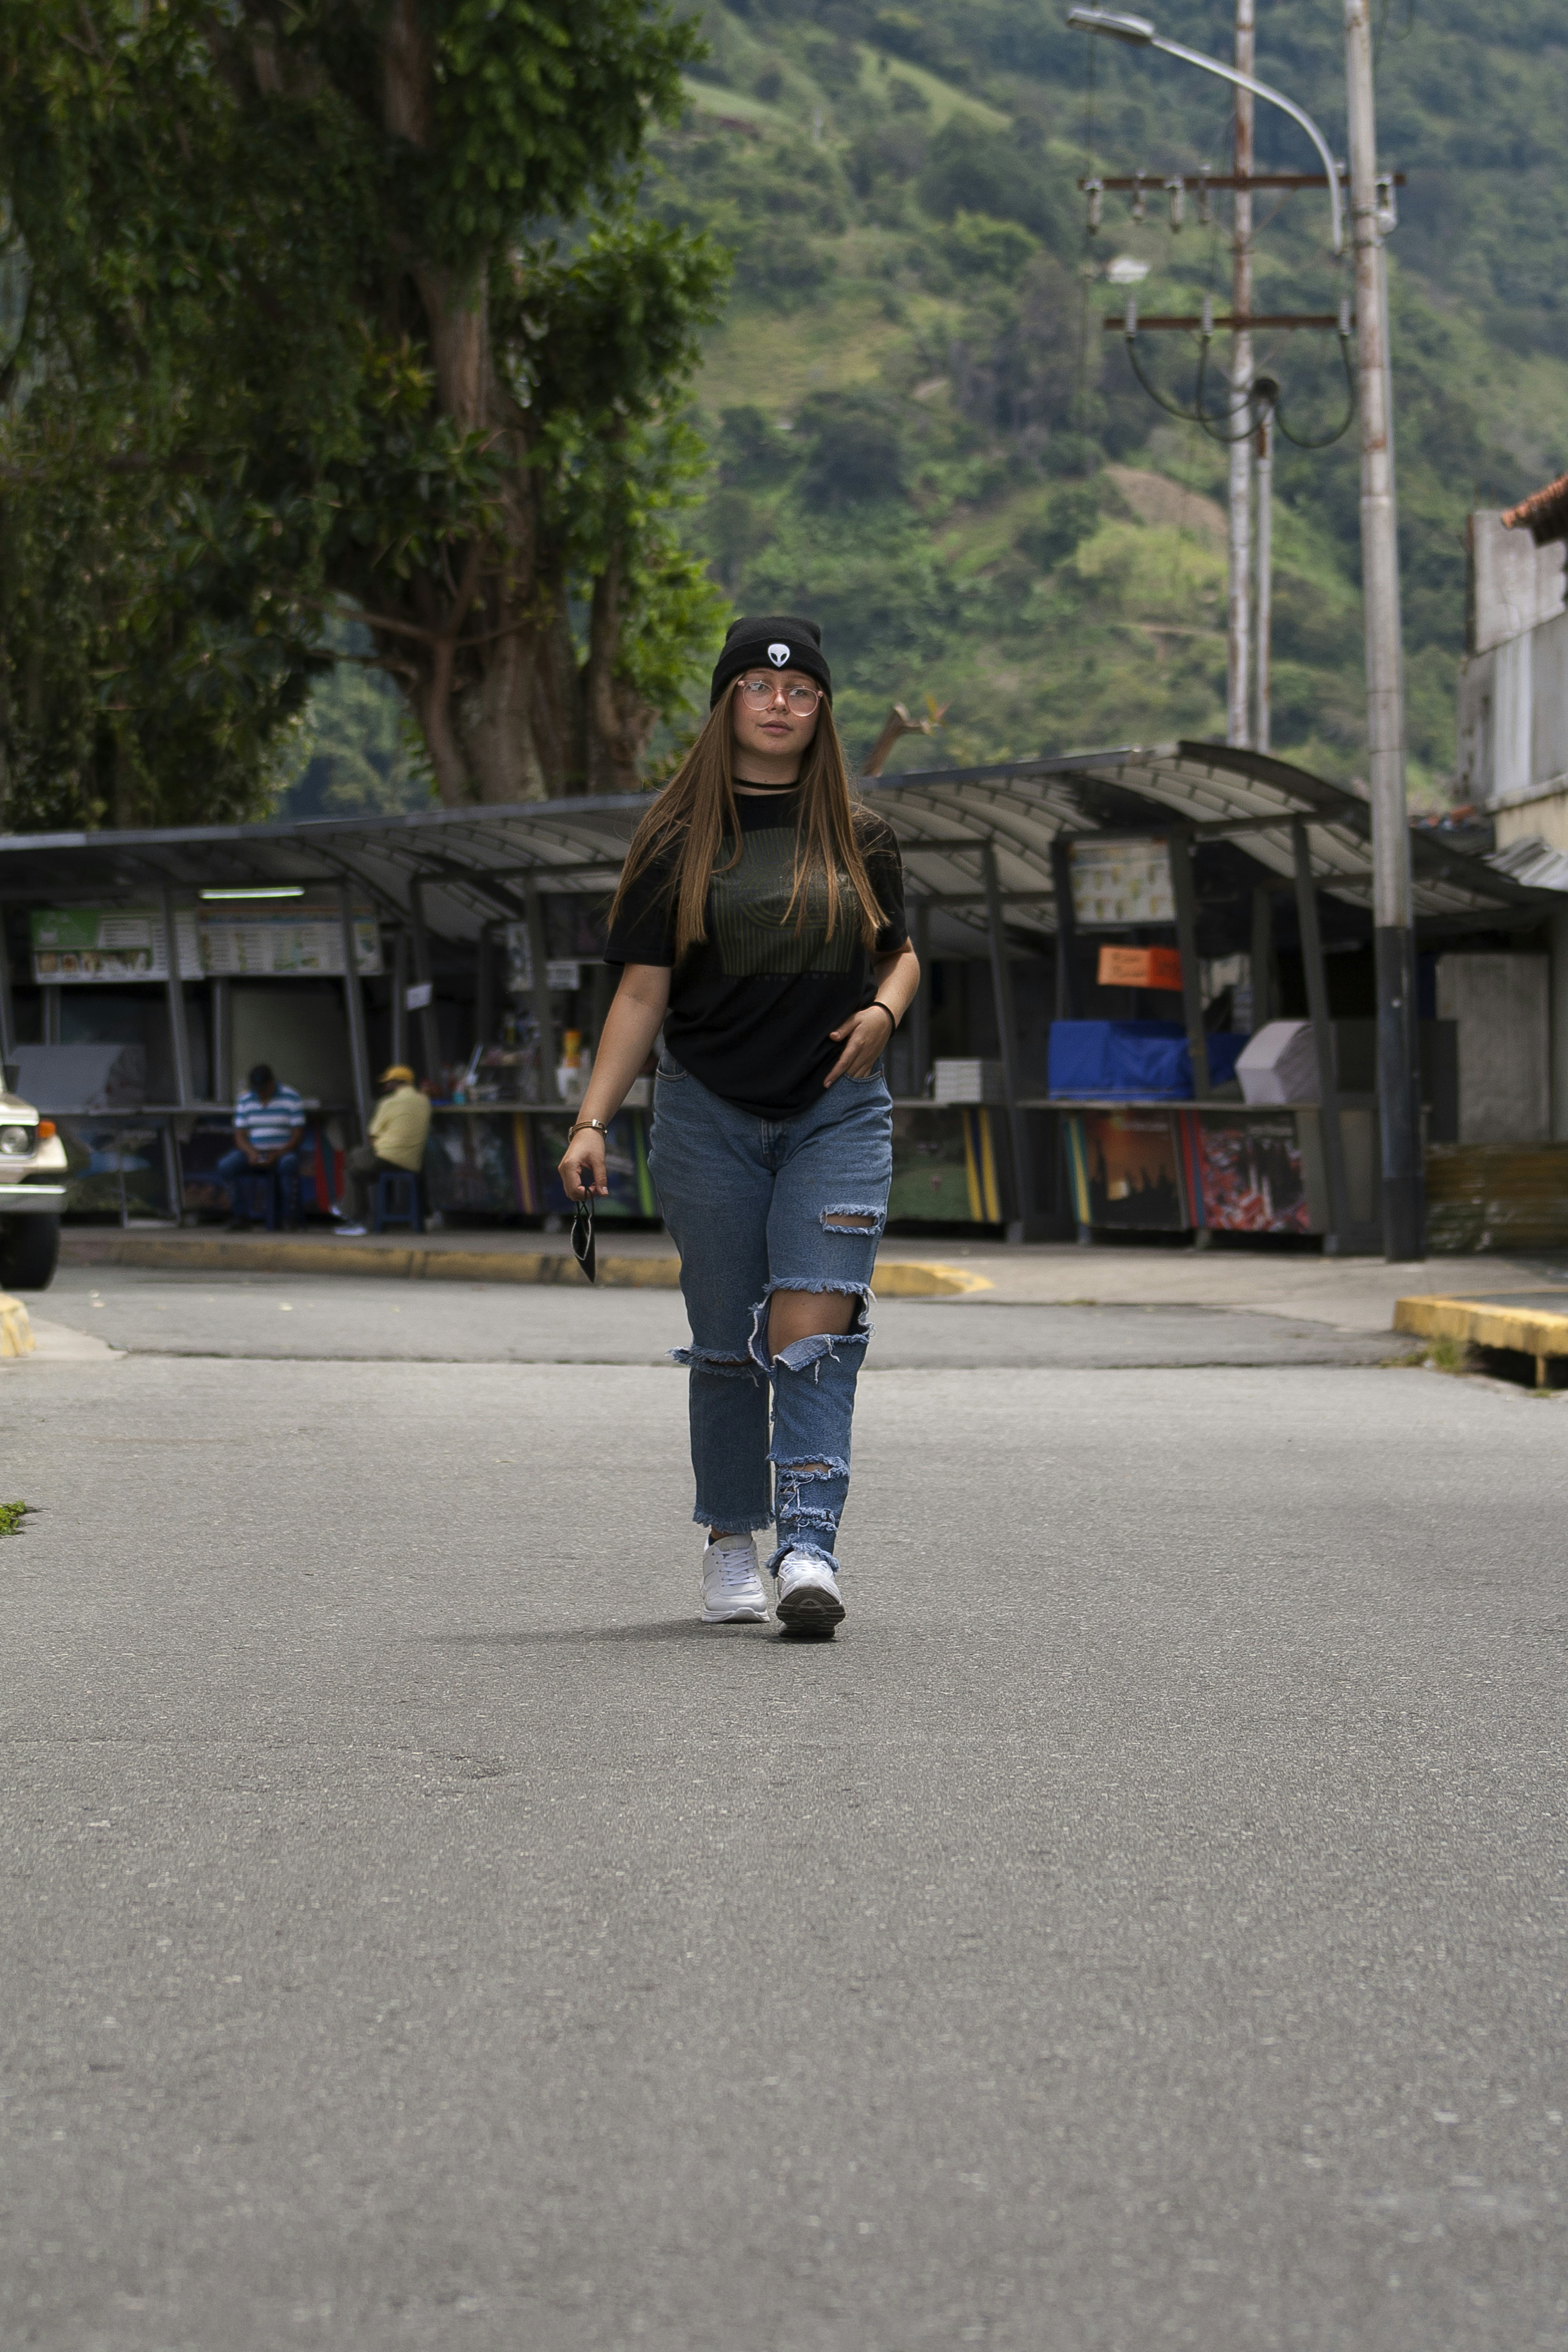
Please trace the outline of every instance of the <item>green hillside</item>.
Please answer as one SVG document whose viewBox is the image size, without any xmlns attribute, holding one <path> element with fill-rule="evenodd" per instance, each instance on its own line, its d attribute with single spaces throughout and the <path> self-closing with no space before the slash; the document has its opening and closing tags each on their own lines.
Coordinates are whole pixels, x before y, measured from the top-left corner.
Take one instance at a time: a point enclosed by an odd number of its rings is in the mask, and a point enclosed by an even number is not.
<svg viewBox="0 0 1568 2352">
<path fill-rule="evenodd" d="M 1228 242 L 1220 222 L 1172 234 L 1157 187 L 1141 227 L 1115 194 L 1091 247 L 1074 181 L 1086 168 L 1088 41 L 1065 30 L 1066 7 L 941 0 L 919 11 L 826 0 L 815 11 L 709 6 L 703 20 L 712 52 L 679 134 L 661 142 L 663 210 L 717 226 L 738 254 L 733 298 L 698 386 L 718 471 L 697 529 L 716 576 L 742 605 L 812 610 L 829 629 L 847 737 L 864 749 L 893 699 L 952 702 L 941 751 L 908 738 L 893 766 L 1223 729 L 1225 454 L 1195 427 L 1164 417 L 1132 380 L 1121 340 L 1099 324 L 1124 298 L 1102 275 L 1119 254 L 1152 266 L 1137 294 L 1142 310 L 1196 310 L 1205 287 L 1227 308 Z M 1451 763 L 1454 665 L 1463 639 L 1463 515 L 1473 499 L 1513 498 L 1568 463 L 1568 241 L 1555 205 L 1568 81 L 1563 16 L 1540 0 L 1475 12 L 1426 1 L 1386 21 L 1378 66 L 1384 154 L 1407 172 L 1393 284 L 1413 786 L 1437 796 Z M 1279 448 L 1276 520 L 1275 745 L 1332 774 L 1356 770 L 1363 739 L 1354 433 L 1321 455 Z M 1094 163 L 1102 172 L 1228 169 L 1229 103 L 1225 87 L 1164 58 L 1095 45 Z M 1342 15 L 1333 0 L 1261 0 L 1258 68 L 1309 107 L 1343 152 Z M 1258 307 L 1332 311 L 1344 281 L 1328 247 L 1326 199 L 1302 194 L 1260 229 Z M 1329 429 L 1344 405 L 1335 337 L 1300 335 L 1258 356 L 1281 377 L 1294 430 Z M 1157 10 L 1162 31 L 1226 55 L 1227 9 L 1188 4 Z M 1156 377 L 1190 402 L 1196 347 L 1167 336 L 1144 342 Z M 1260 161 L 1310 169 L 1301 134 L 1259 108 Z"/>
<path fill-rule="evenodd" d="M 752 3 L 702 12 L 710 51 L 679 131 L 661 135 L 648 201 L 668 216 L 713 227 L 735 252 L 734 290 L 697 383 L 697 410 L 714 453 L 710 488 L 688 524 L 715 578 L 741 607 L 808 611 L 825 623 L 850 748 L 864 752 L 893 700 L 952 705 L 942 737 L 905 739 L 890 768 L 1223 730 L 1226 452 L 1150 401 L 1100 320 L 1124 299 L 1104 272 L 1116 256 L 1150 265 L 1137 295 L 1143 312 L 1229 307 L 1226 203 L 1172 235 L 1157 185 L 1142 226 L 1115 194 L 1091 243 L 1074 182 L 1083 172 L 1228 170 L 1230 99 L 1223 85 L 1154 55 L 1096 42 L 1091 121 L 1087 37 L 1066 30 L 1067 0 L 931 0 L 920 11 L 863 0 L 813 0 L 783 13 Z M 1463 520 L 1471 503 L 1511 499 L 1568 466 L 1568 238 L 1559 201 L 1568 92 L 1568 22 L 1550 0 L 1499 0 L 1483 14 L 1449 0 L 1389 0 L 1379 37 L 1378 99 L 1383 159 L 1407 173 L 1391 269 L 1412 791 L 1441 801 L 1453 761 L 1453 688 L 1463 628 Z M 1322 453 L 1278 450 L 1274 746 L 1332 776 L 1354 775 L 1363 757 L 1356 455 L 1354 431 Z M 1305 105 L 1344 151 L 1342 13 L 1337 0 L 1259 0 L 1258 69 Z M 1333 311 L 1349 281 L 1329 250 L 1326 198 L 1311 193 L 1259 205 L 1258 308 Z M 384 726 L 375 787 L 333 752 L 359 724 L 319 697 L 309 797 L 315 807 L 412 798 L 426 789 L 395 728 Z M 1258 353 L 1282 381 L 1292 430 L 1328 431 L 1344 410 L 1336 338 L 1301 334 Z M 1230 9 L 1205 0 L 1160 1 L 1160 29 L 1213 54 L 1228 54 Z M 1156 379 L 1190 405 L 1196 345 L 1165 335 L 1142 345 Z M 1307 143 L 1282 116 L 1258 109 L 1259 164 L 1310 169 Z"/>
</svg>

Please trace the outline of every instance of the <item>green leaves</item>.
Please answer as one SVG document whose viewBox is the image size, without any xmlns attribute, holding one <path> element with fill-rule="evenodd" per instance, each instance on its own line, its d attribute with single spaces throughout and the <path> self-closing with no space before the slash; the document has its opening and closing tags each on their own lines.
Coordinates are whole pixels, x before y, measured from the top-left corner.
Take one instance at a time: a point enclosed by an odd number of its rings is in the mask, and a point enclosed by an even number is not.
<svg viewBox="0 0 1568 2352">
<path fill-rule="evenodd" d="M 255 803 L 324 659 L 321 627 L 346 598 L 374 620 L 376 644 L 448 747 L 443 790 L 468 790 L 444 697 L 482 694 L 490 648 L 559 610 L 569 582 L 613 561 L 624 587 L 624 662 L 666 694 L 710 616 L 667 520 L 698 459 L 670 415 L 721 296 L 723 257 L 705 237 L 637 217 L 632 205 L 648 121 L 674 114 L 699 36 L 659 0 L 0 0 L 0 178 L 25 265 L 12 292 L 17 350 L 0 432 L 0 618 L 12 690 L 0 706 L 14 807 L 85 815 L 170 804 L 195 788 L 226 814 Z M 513 742 L 479 790 L 525 789 L 534 753 Z M 67 625 L 34 637 L 27 616 L 63 598 Z"/>
</svg>

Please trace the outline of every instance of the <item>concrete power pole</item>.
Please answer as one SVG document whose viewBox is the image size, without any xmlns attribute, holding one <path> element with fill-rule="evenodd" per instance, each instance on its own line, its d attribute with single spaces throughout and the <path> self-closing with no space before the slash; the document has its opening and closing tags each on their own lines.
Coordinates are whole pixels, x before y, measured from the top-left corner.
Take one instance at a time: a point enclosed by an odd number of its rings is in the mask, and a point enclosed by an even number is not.
<svg viewBox="0 0 1568 2352">
<path fill-rule="evenodd" d="M 1373 849 L 1378 1067 L 1385 1257 L 1393 1262 L 1417 1259 L 1424 1255 L 1424 1208 L 1410 842 L 1405 792 L 1401 623 L 1383 206 L 1380 202 L 1368 0 L 1345 0 L 1351 202 L 1355 263 L 1359 408 L 1362 440 L 1361 513 Z"/>
<path fill-rule="evenodd" d="M 1243 748 L 1249 743 L 1251 554 L 1249 509 L 1251 461 L 1250 436 L 1244 434 L 1230 442 L 1228 500 L 1227 743 Z M 1234 194 L 1233 312 L 1237 319 L 1251 317 L 1253 201 L 1250 190 L 1238 187 Z M 1252 91 L 1238 87 L 1236 91 L 1234 169 L 1237 179 L 1249 178 L 1254 169 L 1254 99 Z M 1244 329 L 1234 335 L 1229 432 L 1239 434 L 1241 410 L 1249 392 L 1253 360 L 1251 333 Z M 1255 70 L 1255 0 L 1236 0 L 1235 64 L 1238 71 L 1252 77 Z"/>
</svg>

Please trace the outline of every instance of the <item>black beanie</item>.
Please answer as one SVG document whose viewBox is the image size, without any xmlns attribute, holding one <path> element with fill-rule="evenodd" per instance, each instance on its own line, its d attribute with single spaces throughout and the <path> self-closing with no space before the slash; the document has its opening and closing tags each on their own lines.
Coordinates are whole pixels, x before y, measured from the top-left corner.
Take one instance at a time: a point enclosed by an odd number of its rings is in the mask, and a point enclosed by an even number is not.
<svg viewBox="0 0 1568 2352">
<path fill-rule="evenodd" d="M 710 709 L 715 708 L 723 691 L 737 677 L 751 669 L 798 670 L 819 684 L 832 704 L 831 673 L 820 649 L 821 633 L 816 624 L 795 616 L 742 617 L 731 625 L 712 675 Z"/>
</svg>

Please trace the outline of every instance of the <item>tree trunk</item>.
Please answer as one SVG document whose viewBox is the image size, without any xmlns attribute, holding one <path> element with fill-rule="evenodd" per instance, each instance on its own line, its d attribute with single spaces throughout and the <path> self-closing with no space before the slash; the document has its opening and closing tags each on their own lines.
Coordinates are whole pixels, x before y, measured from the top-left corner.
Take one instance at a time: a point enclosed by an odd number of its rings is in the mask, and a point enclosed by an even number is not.
<svg viewBox="0 0 1568 2352">
<path fill-rule="evenodd" d="M 637 762 L 651 733 L 657 715 L 628 683 L 615 674 L 621 648 L 624 593 L 623 552 L 619 544 L 613 546 L 604 571 L 595 582 L 591 614 L 589 650 L 584 678 L 588 791 L 592 793 L 621 793 L 638 790 Z"/>
<path fill-rule="evenodd" d="M 528 470 L 528 420 L 497 368 L 490 337 L 484 268 L 463 277 L 410 253 L 406 277 L 423 311 L 438 409 L 465 434 L 495 434 L 510 465 L 512 483 L 495 544 L 452 551 L 463 576 L 432 570 L 408 580 L 343 583 L 360 604 L 380 650 L 404 678 L 445 805 L 495 804 L 567 793 L 636 789 L 637 761 L 655 717 L 613 672 L 620 641 L 622 593 L 619 550 L 595 591 L 590 650 L 585 671 L 580 667 L 570 628 L 564 580 L 542 579 L 533 487 Z M 426 150 L 434 133 L 433 58 L 416 0 L 392 0 L 381 37 L 383 119 L 392 137 Z"/>
</svg>

